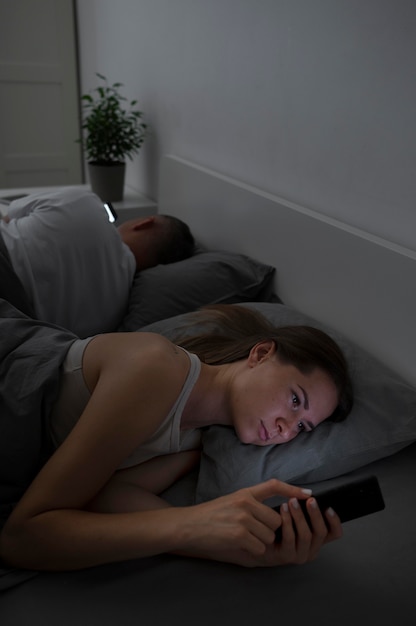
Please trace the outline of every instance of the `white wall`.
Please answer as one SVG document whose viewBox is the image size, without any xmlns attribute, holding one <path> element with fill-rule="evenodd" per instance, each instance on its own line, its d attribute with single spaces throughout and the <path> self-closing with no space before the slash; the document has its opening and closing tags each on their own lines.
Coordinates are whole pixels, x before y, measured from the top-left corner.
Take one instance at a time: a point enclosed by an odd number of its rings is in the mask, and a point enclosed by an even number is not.
<svg viewBox="0 0 416 626">
<path fill-rule="evenodd" d="M 211 0 L 78 0 L 81 81 L 83 92 L 96 85 L 95 71 L 103 73 L 112 81 L 121 81 L 128 96 L 137 96 L 155 133 L 128 169 L 128 184 L 156 198 L 157 194 L 157 165 L 161 154 L 172 153 L 231 176 L 292 201 L 416 250 L 416 91 L 415 70 L 416 48 L 416 2 L 410 0 Z"/>
</svg>

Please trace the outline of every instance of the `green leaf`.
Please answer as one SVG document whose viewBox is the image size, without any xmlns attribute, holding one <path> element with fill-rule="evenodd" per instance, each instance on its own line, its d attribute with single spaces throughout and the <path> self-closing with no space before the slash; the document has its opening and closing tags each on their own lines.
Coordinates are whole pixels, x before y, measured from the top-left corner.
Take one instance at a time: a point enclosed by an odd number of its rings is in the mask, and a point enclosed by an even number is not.
<svg viewBox="0 0 416 626">
<path fill-rule="evenodd" d="M 97 95 L 86 94 L 81 97 L 83 116 L 81 127 L 84 132 L 84 137 L 80 140 L 89 161 L 124 161 L 126 157 L 131 159 L 139 150 L 146 137 L 149 133 L 147 124 L 137 121 L 143 116 L 143 112 L 134 108 L 137 104 L 137 99 L 130 101 L 127 111 L 124 107 L 128 100 L 118 91 L 123 85 L 118 82 L 108 86 L 106 77 L 101 74 L 97 73 L 98 78 L 105 82 L 104 86 L 98 86 L 92 91 Z"/>
</svg>

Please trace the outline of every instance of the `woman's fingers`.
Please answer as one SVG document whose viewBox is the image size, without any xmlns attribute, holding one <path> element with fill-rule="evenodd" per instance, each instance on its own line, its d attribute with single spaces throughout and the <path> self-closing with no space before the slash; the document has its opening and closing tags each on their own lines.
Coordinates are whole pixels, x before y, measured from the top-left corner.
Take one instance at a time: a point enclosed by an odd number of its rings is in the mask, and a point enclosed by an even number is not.
<svg viewBox="0 0 416 626">
<path fill-rule="evenodd" d="M 310 489 L 306 489 L 299 487 L 274 479 L 270 479 L 264 482 L 248 488 L 248 491 L 260 502 L 276 496 L 281 496 L 289 498 L 295 498 L 304 499 L 310 497 L 312 492 Z"/>
<path fill-rule="evenodd" d="M 343 536 L 343 530 L 342 525 L 340 519 L 336 513 L 331 507 L 324 512 L 325 518 L 329 527 L 329 531 L 325 543 L 327 543 L 334 540 L 339 539 Z"/>
<path fill-rule="evenodd" d="M 246 518 L 243 514 L 240 519 L 241 529 L 249 532 L 251 536 L 245 536 L 245 548 L 253 554 L 261 554 L 267 547 L 275 542 L 276 536 L 276 530 L 282 525 L 282 516 L 272 508 L 263 504 L 263 501 L 278 495 L 291 498 L 291 510 L 293 507 L 293 518 L 295 522 L 296 534 L 292 525 L 292 518 L 289 510 L 285 511 L 286 522 L 285 527 L 286 545 L 291 544 L 290 552 L 295 553 L 295 543 L 299 542 L 298 535 L 300 531 L 300 544 L 302 554 L 307 552 L 308 544 L 308 526 L 300 509 L 297 498 L 305 499 L 310 496 L 311 491 L 285 483 L 276 479 L 271 479 L 252 487 L 243 489 L 233 494 L 235 506 L 248 514 Z"/>
<path fill-rule="evenodd" d="M 342 536 L 342 529 L 338 516 L 329 510 L 323 517 L 314 498 L 309 497 L 306 504 L 307 512 L 305 517 L 298 498 L 292 496 L 280 508 L 280 514 L 272 508 L 264 504 L 263 501 L 278 494 L 293 493 L 300 493 L 304 500 L 308 493 L 297 487 L 273 479 L 250 488 L 246 488 L 195 507 L 193 511 L 195 516 L 192 534 L 197 541 L 197 548 L 205 554 L 221 554 L 224 550 L 224 560 L 230 560 L 235 558 L 235 562 L 269 565 L 296 563 L 300 564 L 314 559 L 324 544 Z M 275 539 L 276 530 L 281 527 L 281 542 L 277 543 Z"/>
<path fill-rule="evenodd" d="M 291 498 L 280 506 L 280 514 L 270 507 L 262 503 L 261 498 L 267 498 L 282 488 L 280 484 L 268 481 L 252 488 L 243 489 L 228 495 L 190 508 L 191 526 L 186 533 L 187 541 L 177 552 L 190 554 L 232 562 L 247 566 L 270 566 L 305 563 L 314 559 L 323 545 L 342 535 L 342 528 L 338 516 L 330 511 L 322 515 L 314 498 L 308 498 L 306 505 L 307 509 L 306 517 L 297 498 Z M 275 530 L 281 526 L 281 542 L 275 541 Z"/>
<path fill-rule="evenodd" d="M 324 544 L 342 537 L 343 531 L 340 519 L 334 510 L 330 508 L 325 511 L 320 510 L 315 499 L 311 498 L 307 501 L 306 505 L 311 525 L 315 535 L 316 535 L 321 539 Z"/>
<path fill-rule="evenodd" d="M 309 498 L 306 503 L 308 520 L 304 514 L 297 500 L 292 498 L 280 507 L 282 522 L 280 551 L 283 558 L 289 563 L 304 563 L 315 559 L 323 545 L 342 536 L 342 527 L 339 518 L 333 510 L 329 509 L 323 516 L 314 498 Z"/>
<path fill-rule="evenodd" d="M 272 544 L 275 539 L 275 531 L 280 526 L 281 520 L 280 516 L 275 510 L 259 501 L 247 490 L 242 490 L 236 493 L 233 499 L 233 504 L 235 508 L 235 514 L 237 523 L 254 537 L 261 545 L 261 546 L 255 542 L 251 541 L 257 554 L 263 552 L 266 546 Z"/>
<path fill-rule="evenodd" d="M 256 556 L 262 555 L 265 551 L 267 546 L 274 542 L 275 530 L 280 524 L 280 516 L 276 511 L 258 501 L 247 488 L 228 495 L 190 508 L 190 514 L 192 519 L 191 542 L 210 551 L 225 550 L 242 550 Z"/>
</svg>

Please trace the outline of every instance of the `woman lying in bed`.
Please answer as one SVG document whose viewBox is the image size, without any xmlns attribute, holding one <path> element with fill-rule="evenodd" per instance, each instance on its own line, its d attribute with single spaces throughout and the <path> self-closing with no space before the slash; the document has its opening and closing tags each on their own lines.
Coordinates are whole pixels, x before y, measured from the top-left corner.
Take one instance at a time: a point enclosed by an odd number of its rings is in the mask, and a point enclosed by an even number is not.
<svg viewBox="0 0 416 626">
<path fill-rule="evenodd" d="M 302 326 L 275 329 L 259 314 L 239 306 L 227 305 L 196 314 L 214 319 L 223 326 L 223 335 L 185 339 L 179 347 L 160 335 L 148 333 L 116 333 L 74 341 L 65 360 L 59 396 L 51 416 L 51 434 L 57 449 L 11 514 L 0 536 L 1 557 L 11 565 L 32 569 L 54 570 L 75 569 L 165 553 L 171 553 L 220 560 L 247 566 L 264 566 L 306 562 L 316 557 L 322 545 L 343 535 L 340 521 L 332 509 L 321 515 L 310 492 L 274 479 L 204 503 L 187 507 L 172 507 L 157 495 L 191 469 L 199 458 L 199 428 L 213 424 L 231 425 L 242 442 L 262 446 L 285 443 L 302 431 L 310 432 L 326 419 L 343 420 L 352 406 L 352 391 L 345 360 L 337 345 L 323 332 Z M 289 499 L 278 513 L 262 502 L 278 494 Z M 306 499 L 312 531 L 299 507 L 298 499 Z M 282 543 L 275 543 L 275 530 L 282 526 Z"/>
</svg>

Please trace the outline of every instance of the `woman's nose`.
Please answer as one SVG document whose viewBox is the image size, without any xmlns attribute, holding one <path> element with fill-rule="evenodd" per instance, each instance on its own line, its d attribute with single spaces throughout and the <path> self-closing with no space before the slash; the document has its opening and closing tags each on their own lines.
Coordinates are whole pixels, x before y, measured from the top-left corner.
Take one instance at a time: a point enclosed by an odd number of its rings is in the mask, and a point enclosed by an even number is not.
<svg viewBox="0 0 416 626">
<path fill-rule="evenodd" d="M 284 418 L 278 418 L 276 421 L 276 432 L 280 439 L 282 439 L 286 442 L 292 440 L 296 435 L 295 424 L 296 420 L 289 421 Z"/>
</svg>

